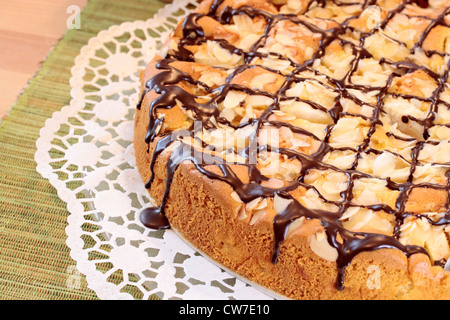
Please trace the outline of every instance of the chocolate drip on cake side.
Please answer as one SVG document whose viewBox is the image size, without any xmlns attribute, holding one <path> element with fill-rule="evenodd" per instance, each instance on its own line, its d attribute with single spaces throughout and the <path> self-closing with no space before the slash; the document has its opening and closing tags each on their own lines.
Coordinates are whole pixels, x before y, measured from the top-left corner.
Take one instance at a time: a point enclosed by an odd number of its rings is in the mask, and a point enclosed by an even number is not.
<svg viewBox="0 0 450 320">
<path fill-rule="evenodd" d="M 282 197 L 291 201 L 284 211 L 276 215 L 273 221 L 274 244 L 271 261 L 276 264 L 290 223 L 299 218 L 318 219 L 324 228 L 330 245 L 338 251 L 336 288 L 341 291 L 344 287 L 345 269 L 360 252 L 389 248 L 399 249 L 407 256 L 417 253 L 429 254 L 423 247 L 401 244 L 399 227 L 407 216 L 419 215 L 406 211 L 406 205 L 413 188 L 430 188 L 450 192 L 450 169 L 446 172 L 447 185 L 428 183 L 413 184 L 413 176 L 419 163 L 419 154 L 427 144 L 436 144 L 429 140 L 429 130 L 433 126 L 439 104 L 449 105 L 439 98 L 449 75 L 449 61 L 446 72 L 440 75 L 409 60 L 396 62 L 384 58 L 380 59 L 380 64 L 387 64 L 395 70 L 388 78 L 385 85 L 380 87 L 353 84 L 351 78 L 361 59 L 373 57 L 364 47 L 364 41 L 378 30 L 362 33 L 359 45 L 339 37 L 349 30 L 354 31 L 349 22 L 354 16 L 347 19 L 331 30 L 324 30 L 294 15 L 273 14 L 247 6 L 236 8 L 227 7 L 218 12 L 223 0 L 216 0 L 206 15 L 223 24 L 230 24 L 233 16 L 244 14 L 252 18 L 258 17 L 264 19 L 266 23 L 263 35 L 247 53 L 224 40 L 215 40 L 222 48 L 242 57 L 244 63 L 236 68 L 228 77 L 226 83 L 215 90 L 195 80 L 191 76 L 171 66 L 172 61 L 195 61 L 194 55 L 185 47 L 192 45 L 198 45 L 208 40 L 198 21 L 204 15 L 197 13 L 189 14 L 182 24 L 183 38 L 179 41 L 177 49 L 158 62 L 156 68 L 161 71 L 148 81 L 137 109 L 142 108 L 142 102 L 146 94 L 153 90 L 159 95 L 149 106 L 150 119 L 146 139 L 148 146 L 158 138 L 150 164 L 151 176 L 145 187 L 150 188 L 154 178 L 154 167 L 158 156 L 173 143 L 177 143 L 170 156 L 166 169 L 165 189 L 160 206 L 145 209 L 141 216 L 142 223 L 151 228 L 160 229 L 171 228 L 164 212 L 175 173 L 180 164 L 185 161 L 191 161 L 197 170 L 208 178 L 220 180 L 230 185 L 245 204 L 259 197 Z M 192 147 L 176 139 L 176 132 L 170 132 L 158 137 L 158 129 L 163 123 L 165 118 L 158 118 L 158 110 L 173 108 L 179 101 L 186 110 L 191 110 L 197 120 L 201 121 L 205 128 L 215 128 L 211 119 L 236 129 L 235 125 L 221 117 L 217 105 L 224 100 L 231 89 L 251 94 L 265 95 L 275 101 L 258 118 L 249 120 L 239 127 L 254 124 L 256 129 L 252 139 L 256 139 L 259 131 L 264 124 L 280 127 L 285 126 L 293 131 L 307 136 L 320 143 L 318 150 L 310 155 L 283 148 L 274 149 L 264 145 L 262 149 L 277 152 L 301 163 L 301 172 L 298 179 L 281 188 L 265 188 L 261 183 L 268 180 L 252 163 L 239 164 L 248 167 L 249 183 L 242 182 L 227 163 L 216 164 L 222 174 L 213 173 L 192 154 Z M 393 236 L 364 232 L 353 232 L 345 229 L 339 219 L 350 207 L 357 206 L 352 202 L 354 182 L 358 179 L 372 177 L 366 173 L 357 170 L 362 155 L 372 153 L 380 155 L 381 151 L 370 147 L 371 138 L 381 121 L 379 117 L 383 114 L 384 98 L 388 95 L 417 99 L 431 103 L 426 119 L 418 119 L 409 115 L 402 117 L 403 122 L 413 121 L 423 127 L 423 140 L 399 137 L 389 131 L 386 135 L 403 141 L 416 142 L 411 152 L 410 173 L 406 183 L 397 183 L 387 178 L 386 187 L 399 192 L 394 208 L 385 204 L 357 205 L 375 211 L 383 211 L 395 217 L 396 225 Z M 334 122 L 328 126 L 323 141 L 307 130 L 282 122 L 269 120 L 270 113 L 279 109 L 279 103 L 289 98 L 285 94 L 292 84 L 307 80 L 300 75 L 304 71 L 318 73 L 313 67 L 314 61 L 324 56 L 326 47 L 338 39 L 341 45 L 349 45 L 355 58 L 345 76 L 339 80 L 323 75 L 333 86 L 332 90 L 338 95 L 333 106 L 330 110 L 313 101 L 296 99 L 330 115 Z M 321 36 L 319 47 L 311 59 L 299 64 L 278 54 L 258 51 L 265 43 L 275 25 L 283 19 L 305 27 Z M 329 143 L 330 134 L 337 123 L 343 116 L 362 116 L 344 112 L 340 102 L 341 98 L 349 99 L 359 105 L 368 104 L 350 93 L 351 88 L 367 93 L 376 92 L 377 102 L 372 115 L 363 117 L 371 124 L 363 143 L 354 148 L 334 148 Z M 316 188 L 304 182 L 304 177 L 314 169 L 331 170 L 345 174 L 348 180 L 346 189 L 340 193 L 341 199 L 337 201 L 327 200 L 318 193 L 323 202 L 338 207 L 337 213 L 306 208 L 288 192 L 298 187 Z M 243 86 L 231 84 L 232 79 L 241 72 L 254 67 L 251 63 L 254 58 L 266 58 L 272 56 L 288 61 L 293 70 L 286 78 L 285 82 L 275 94 L 252 90 Z M 430 98 L 402 95 L 388 91 L 394 77 L 423 69 L 436 83 L 437 87 Z M 323 162 L 324 155 L 335 150 L 351 150 L 357 154 L 350 168 L 345 170 Z M 215 96 L 208 102 L 203 104 L 196 102 L 195 96 L 176 85 L 183 81 L 201 87 Z M 428 5 L 427 0 L 406 1 L 387 13 L 379 28 L 384 28 L 395 15 L 403 11 L 407 5 L 416 5 L 425 9 Z M 419 41 L 410 52 L 422 47 L 425 37 L 434 27 L 445 23 L 444 16 L 450 13 L 449 7 L 444 12 L 430 22 Z M 424 215 L 431 225 L 450 225 L 450 196 L 448 196 L 444 215 L 437 222 Z M 304 14 L 316 5 L 324 7 L 327 1 L 310 1 Z M 363 9 L 375 4 L 374 0 L 366 1 L 362 5 Z M 349 5 L 338 1 L 331 1 L 336 5 L 342 6 Z M 247 148 L 242 154 L 250 158 L 250 153 Z M 425 51 L 426 55 L 442 53 Z M 190 128 L 190 134 L 194 138 L 194 128 Z M 268 70 L 275 73 L 280 71 Z M 436 263 L 442 265 L 442 261 Z"/>
</svg>

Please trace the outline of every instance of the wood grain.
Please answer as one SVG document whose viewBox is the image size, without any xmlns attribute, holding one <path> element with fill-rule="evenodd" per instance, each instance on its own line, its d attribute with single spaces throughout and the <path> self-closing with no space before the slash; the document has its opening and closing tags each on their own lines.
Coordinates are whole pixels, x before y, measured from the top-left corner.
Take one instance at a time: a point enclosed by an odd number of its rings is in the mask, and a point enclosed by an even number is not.
<svg viewBox="0 0 450 320">
<path fill-rule="evenodd" d="M 17 99 L 21 91 L 27 83 L 39 69 L 40 64 L 52 48 L 67 30 L 67 19 L 71 17 L 71 12 L 67 12 L 68 6 L 75 5 L 82 9 L 86 4 L 88 0 L 13 0 L 0 0 L 0 55 L 0 117 L 5 117 Z"/>
</svg>

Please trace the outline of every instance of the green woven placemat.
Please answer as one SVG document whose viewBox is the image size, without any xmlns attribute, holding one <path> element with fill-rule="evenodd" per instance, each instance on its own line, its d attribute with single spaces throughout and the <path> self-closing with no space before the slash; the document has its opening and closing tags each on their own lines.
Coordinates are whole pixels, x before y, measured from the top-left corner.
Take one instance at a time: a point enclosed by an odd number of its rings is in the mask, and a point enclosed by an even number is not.
<svg viewBox="0 0 450 320">
<path fill-rule="evenodd" d="M 27 87 L 7 116 L 0 124 L 0 300 L 12 300 L 97 299 L 96 294 L 88 288 L 85 279 L 77 272 L 74 261 L 69 254 L 69 248 L 65 245 L 66 237 L 65 230 L 68 213 L 65 203 L 59 199 L 54 188 L 36 172 L 34 157 L 39 130 L 44 126 L 45 120 L 70 102 L 70 90 L 69 81 L 74 60 L 88 40 L 100 31 L 125 21 L 145 20 L 153 16 L 156 11 L 166 4 L 161 0 L 90 0 L 82 12 L 80 29 L 69 30 L 50 53 L 37 74 L 29 83 Z"/>
</svg>

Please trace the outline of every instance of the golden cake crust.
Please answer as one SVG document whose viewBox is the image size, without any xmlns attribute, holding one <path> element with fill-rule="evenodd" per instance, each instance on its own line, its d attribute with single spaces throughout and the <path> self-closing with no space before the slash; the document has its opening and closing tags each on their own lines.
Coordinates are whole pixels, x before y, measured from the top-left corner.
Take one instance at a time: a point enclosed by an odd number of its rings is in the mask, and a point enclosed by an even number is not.
<svg viewBox="0 0 450 320">
<path fill-rule="evenodd" d="M 203 253 L 230 270 L 260 285 L 292 299 L 450 299 L 450 278 L 441 266 L 433 266 L 429 257 L 421 252 L 408 256 L 400 250 L 388 247 L 375 250 L 363 251 L 354 256 L 344 270 L 344 288 L 339 290 L 336 285 L 337 272 L 336 251 L 326 241 L 326 230 L 319 219 L 295 219 L 280 245 L 279 254 L 275 264 L 273 260 L 274 240 L 274 219 L 278 214 L 274 198 L 268 198 L 263 208 L 261 202 L 244 203 L 233 194 L 233 186 L 219 179 L 212 179 L 201 173 L 192 161 L 184 161 L 177 167 L 171 182 L 164 213 L 173 228 Z M 160 204 L 166 189 L 167 167 L 174 148 L 168 148 L 155 156 L 154 152 L 164 135 L 156 135 L 152 142 L 148 141 L 151 104 L 161 95 L 153 89 L 148 91 L 148 82 L 163 71 L 156 65 L 163 57 L 156 57 L 141 74 L 143 97 L 140 107 L 136 110 L 134 143 L 137 166 L 144 182 L 153 179 L 148 192 Z M 429 212 L 444 212 L 447 208 L 448 189 L 432 189 L 426 186 L 410 189 L 404 210 L 418 215 Z M 177 105 L 171 108 L 160 108 L 159 116 L 164 115 L 164 130 L 169 133 L 181 128 L 188 128 L 192 123 L 186 123 L 186 111 Z M 208 38 L 233 39 L 233 35 L 218 22 L 208 17 L 197 20 Z M 168 66 L 189 74 L 196 80 L 215 68 L 203 64 L 181 61 L 172 61 Z M 232 79 L 232 83 L 249 87 L 254 78 L 268 72 L 264 68 L 256 66 L 241 73 Z M 247 5 L 257 7 L 268 12 L 277 13 L 277 7 L 268 1 L 226 1 L 219 6 L 218 11 L 229 5 L 236 7 Z M 283 86 L 284 77 L 274 72 L 271 81 L 262 85 L 261 90 L 274 94 Z M 248 166 L 233 163 L 230 168 L 243 183 L 248 183 Z M 383 203 L 395 207 L 398 193 L 380 192 Z M 307 189 L 300 186 L 288 192 L 296 199 L 305 196 Z M 203 1 L 196 12 L 207 13 L 214 1 Z M 395 90 L 413 90 L 404 85 L 407 81 L 399 78 Z M 221 169 L 215 165 L 203 167 L 220 176 Z M 181 22 L 174 34 L 174 40 L 182 37 Z M 187 83 L 177 83 L 188 92 L 192 90 Z M 414 79 L 426 79 L 426 75 L 419 73 Z M 430 31 L 430 36 L 440 39 L 442 32 L 436 35 Z M 304 152 L 311 155 L 314 151 L 305 147 Z M 438 50 L 443 47 L 438 44 L 432 50 Z M 429 45 L 425 40 L 424 46 Z M 446 183 L 445 179 L 439 183 Z"/>
</svg>

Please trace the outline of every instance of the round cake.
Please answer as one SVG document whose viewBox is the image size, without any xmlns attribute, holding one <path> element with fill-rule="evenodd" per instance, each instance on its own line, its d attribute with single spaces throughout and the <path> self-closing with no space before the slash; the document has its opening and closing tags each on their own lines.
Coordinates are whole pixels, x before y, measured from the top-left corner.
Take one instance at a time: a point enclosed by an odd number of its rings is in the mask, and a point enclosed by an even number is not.
<svg viewBox="0 0 450 320">
<path fill-rule="evenodd" d="M 136 110 L 134 142 L 137 166 L 150 195 L 160 205 L 142 210 L 141 220 L 146 227 L 158 229 L 172 228 L 202 253 L 233 273 L 289 299 L 450 299 L 449 259 L 450 255 L 450 3 L 446 0 L 206 0 L 179 22 L 161 53 L 141 73 L 142 96 Z"/>
</svg>

